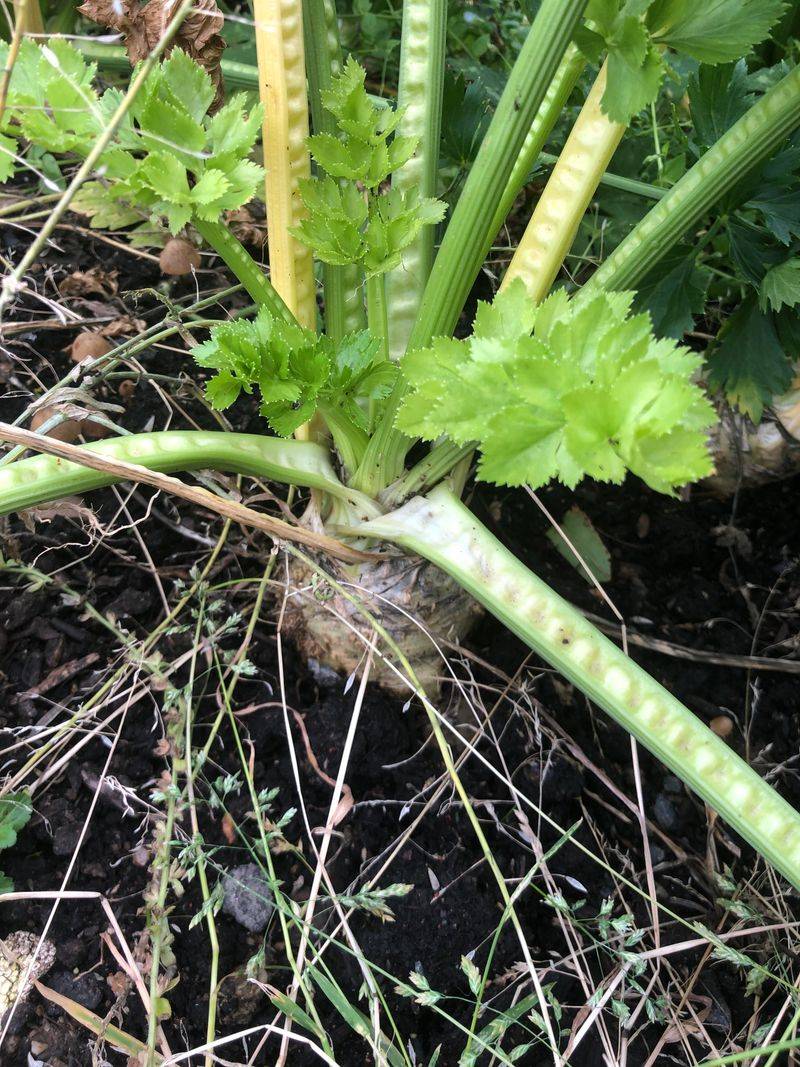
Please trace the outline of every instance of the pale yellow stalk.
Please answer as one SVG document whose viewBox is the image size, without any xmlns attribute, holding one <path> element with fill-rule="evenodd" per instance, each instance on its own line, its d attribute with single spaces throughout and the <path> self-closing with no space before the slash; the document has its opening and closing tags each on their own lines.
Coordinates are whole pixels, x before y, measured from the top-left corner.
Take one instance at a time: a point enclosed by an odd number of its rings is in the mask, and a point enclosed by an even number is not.
<svg viewBox="0 0 800 1067">
<path fill-rule="evenodd" d="M 522 279 L 532 298 L 538 303 L 546 296 L 571 246 L 580 223 L 602 176 L 627 127 L 609 120 L 601 109 L 601 99 L 605 90 L 607 69 L 604 64 L 570 133 L 503 279 L 501 290 L 517 277 Z"/>
<path fill-rule="evenodd" d="M 15 26 L 22 26 L 22 34 L 44 34 L 44 25 L 40 7 L 39 0 L 14 0 L 14 6 Z"/>
<path fill-rule="evenodd" d="M 291 236 L 290 228 L 299 222 L 301 206 L 298 194 L 298 182 L 310 176 L 310 158 L 307 146 L 309 131 L 301 0 L 254 0 L 254 13 L 260 95 L 264 108 L 263 142 L 269 257 L 272 284 L 301 324 L 312 329 L 316 326 L 316 302 L 311 251 Z"/>
</svg>

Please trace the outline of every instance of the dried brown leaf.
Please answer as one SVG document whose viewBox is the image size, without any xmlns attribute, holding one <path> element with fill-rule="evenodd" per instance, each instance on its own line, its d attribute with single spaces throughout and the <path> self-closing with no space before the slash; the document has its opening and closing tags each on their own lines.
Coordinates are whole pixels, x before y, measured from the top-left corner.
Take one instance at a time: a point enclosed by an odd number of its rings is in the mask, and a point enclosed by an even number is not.
<svg viewBox="0 0 800 1067">
<path fill-rule="evenodd" d="M 75 270 L 58 284 L 59 294 L 64 297 L 72 297 L 85 296 L 94 293 L 106 298 L 116 295 L 118 288 L 117 278 L 118 274 L 117 270 L 106 271 L 99 267 L 92 267 L 85 271 Z"/>
<path fill-rule="evenodd" d="M 99 332 L 104 336 L 110 338 L 116 337 L 121 335 L 136 334 L 143 332 L 147 327 L 145 320 L 126 315 L 117 318 L 100 328 Z"/>
<path fill-rule="evenodd" d="M 267 238 L 266 221 L 256 219 L 246 206 L 225 213 L 225 219 L 232 232 L 244 244 L 259 248 L 266 247 Z"/>
<path fill-rule="evenodd" d="M 86 17 L 107 28 L 122 34 L 127 52 L 132 64 L 145 59 L 163 36 L 176 11 L 176 0 L 149 0 L 145 4 L 139 0 L 86 0 L 78 9 Z M 215 106 L 219 106 L 224 95 L 220 62 L 225 43 L 221 35 L 224 20 L 215 0 L 199 0 L 184 20 L 168 48 L 180 47 L 208 72 L 216 88 Z"/>
</svg>

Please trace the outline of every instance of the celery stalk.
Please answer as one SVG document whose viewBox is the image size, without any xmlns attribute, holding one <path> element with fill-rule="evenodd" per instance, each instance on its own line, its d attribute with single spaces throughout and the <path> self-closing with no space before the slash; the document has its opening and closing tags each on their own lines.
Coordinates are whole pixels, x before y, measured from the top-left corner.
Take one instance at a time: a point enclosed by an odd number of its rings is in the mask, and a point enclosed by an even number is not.
<svg viewBox="0 0 800 1067">
<path fill-rule="evenodd" d="M 606 85 L 607 68 L 605 64 L 597 77 L 536 206 L 503 279 L 501 290 L 517 277 L 521 278 L 533 300 L 538 303 L 546 296 L 571 246 L 580 223 L 603 174 L 627 127 L 623 124 L 610 121 L 601 110 L 601 101 Z"/>
<path fill-rule="evenodd" d="M 359 526 L 359 533 L 390 541 L 438 565 L 533 649 L 633 735 L 723 817 L 794 885 L 800 890 L 800 814 L 699 719 L 509 552 L 447 488 L 440 485 L 426 497 L 415 497 L 398 510 Z"/>
</svg>

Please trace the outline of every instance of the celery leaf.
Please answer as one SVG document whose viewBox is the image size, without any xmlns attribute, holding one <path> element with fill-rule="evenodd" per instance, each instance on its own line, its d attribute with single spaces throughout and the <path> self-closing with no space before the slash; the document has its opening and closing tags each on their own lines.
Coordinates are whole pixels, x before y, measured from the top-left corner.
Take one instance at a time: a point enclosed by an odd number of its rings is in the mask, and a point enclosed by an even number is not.
<svg viewBox="0 0 800 1067">
<path fill-rule="evenodd" d="M 541 486 L 554 477 L 572 488 L 585 476 L 619 483 L 629 470 L 659 491 L 672 492 L 677 486 L 711 473 L 705 430 L 714 422 L 713 408 L 693 379 L 701 358 L 670 340 L 656 340 L 647 315 L 629 313 L 633 294 L 605 293 L 588 300 L 571 300 L 558 291 L 536 309 L 525 297 L 523 283 L 516 281 L 489 306 L 480 306 L 473 336 L 463 341 L 436 339 L 428 349 L 409 352 L 400 365 L 410 389 L 396 420 L 401 431 L 432 441 L 444 434 L 459 445 L 475 442 L 480 451 L 479 478 L 496 484 Z"/>
<path fill-rule="evenodd" d="M 648 14 L 649 24 L 653 27 L 655 40 L 704 63 L 724 63 L 734 61 L 748 54 L 753 47 L 765 39 L 774 25 L 787 8 L 782 0 L 676 0 L 656 0 Z"/>
<path fill-rule="evenodd" d="M 726 322 L 719 334 L 720 343 L 709 359 L 709 386 L 724 393 L 727 400 L 757 423 L 761 420 L 765 405 L 788 389 L 792 381 L 792 361 L 787 356 L 779 340 L 772 315 L 759 310 L 755 297 L 752 293 L 740 307 Z"/>
<path fill-rule="evenodd" d="M 312 417 L 320 406 L 325 410 L 340 409 L 341 415 L 360 433 L 371 429 L 367 401 L 380 402 L 388 396 L 396 380 L 397 368 L 380 355 L 378 342 L 366 331 L 349 334 L 337 344 L 327 337 L 272 316 L 266 308 L 262 308 L 254 320 L 241 319 L 214 326 L 208 340 L 193 349 L 194 358 L 199 365 L 217 372 L 206 386 L 206 396 L 211 406 L 220 411 L 234 403 L 241 393 L 250 394 L 257 389 L 261 397 L 260 411 L 276 434 L 287 437 Z M 380 414 L 379 402 L 374 417 Z"/>
<path fill-rule="evenodd" d="M 771 268 L 765 275 L 760 288 L 759 299 L 761 310 L 765 311 L 768 305 L 775 311 L 780 311 L 783 306 L 794 307 L 800 303 L 800 258 L 793 257 Z"/>
</svg>

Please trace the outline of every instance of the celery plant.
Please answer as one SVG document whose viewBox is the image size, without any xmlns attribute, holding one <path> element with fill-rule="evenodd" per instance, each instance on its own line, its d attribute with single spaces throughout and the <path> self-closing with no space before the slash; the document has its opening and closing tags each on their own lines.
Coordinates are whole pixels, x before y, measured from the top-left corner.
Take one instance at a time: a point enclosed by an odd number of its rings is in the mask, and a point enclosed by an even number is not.
<svg viewBox="0 0 800 1067">
<path fill-rule="evenodd" d="M 305 140 L 307 116 L 294 87 L 271 99 L 271 129 L 288 135 L 264 150 L 276 180 L 266 188 L 272 240 L 284 243 L 273 255 L 273 284 L 223 225 L 223 211 L 246 202 L 263 179 L 249 157 L 262 117 L 236 96 L 213 116 L 208 78 L 178 51 L 160 65 L 77 204 L 99 226 L 130 229 L 149 215 L 165 220 L 173 232 L 197 233 L 218 252 L 257 302 L 256 316 L 219 325 L 193 353 L 199 365 L 212 371 L 206 394 L 213 408 L 228 408 L 242 392 L 257 391 L 273 437 L 199 432 L 142 435 L 83 446 L 160 470 L 221 469 L 314 488 L 316 521 L 363 544 L 387 542 L 429 561 L 462 590 L 487 608 L 666 763 L 800 889 L 800 816 L 729 748 L 496 541 L 458 500 L 468 455 L 479 450 L 478 477 L 497 484 L 539 486 L 554 478 L 572 487 L 585 476 L 618 483 L 629 471 L 666 493 L 711 471 L 706 435 L 715 411 L 696 380 L 701 358 L 674 341 L 654 337 L 648 315 L 632 313 L 633 287 L 674 242 L 779 146 L 800 121 L 800 71 L 794 69 L 775 85 L 670 189 L 578 294 L 547 293 L 595 187 L 632 115 L 653 98 L 673 48 L 710 64 L 736 57 L 764 37 L 782 8 L 778 0 L 720 0 L 708 13 L 683 1 L 543 0 L 435 256 L 432 229 L 445 213 L 436 188 L 443 0 L 406 0 L 398 106 L 369 97 L 362 67 L 340 55 L 332 0 L 307 0 L 302 43 L 296 4 L 256 4 L 261 27 L 281 47 L 277 69 L 298 76 L 305 50 L 314 133 Z M 19 139 L 84 157 L 116 96 L 93 89 L 94 68 L 65 42 L 52 42 L 47 53 L 24 41 L 0 131 L 8 178 Z M 500 295 L 479 309 L 470 338 L 456 342 L 451 335 L 487 249 L 587 61 L 605 64 L 558 161 Z M 0 468 L 0 513 L 113 482 L 99 471 L 41 456 Z M 324 265 L 323 333 L 298 294 L 309 252 Z M 327 427 L 332 446 L 284 440 L 314 417 Z M 357 572 L 358 583 L 397 582 L 386 555 Z M 410 469 L 404 459 L 416 438 L 434 444 Z M 420 589 L 405 584 L 408 607 L 422 609 Z M 306 145 L 316 165 L 312 177 L 304 161 Z"/>
</svg>

